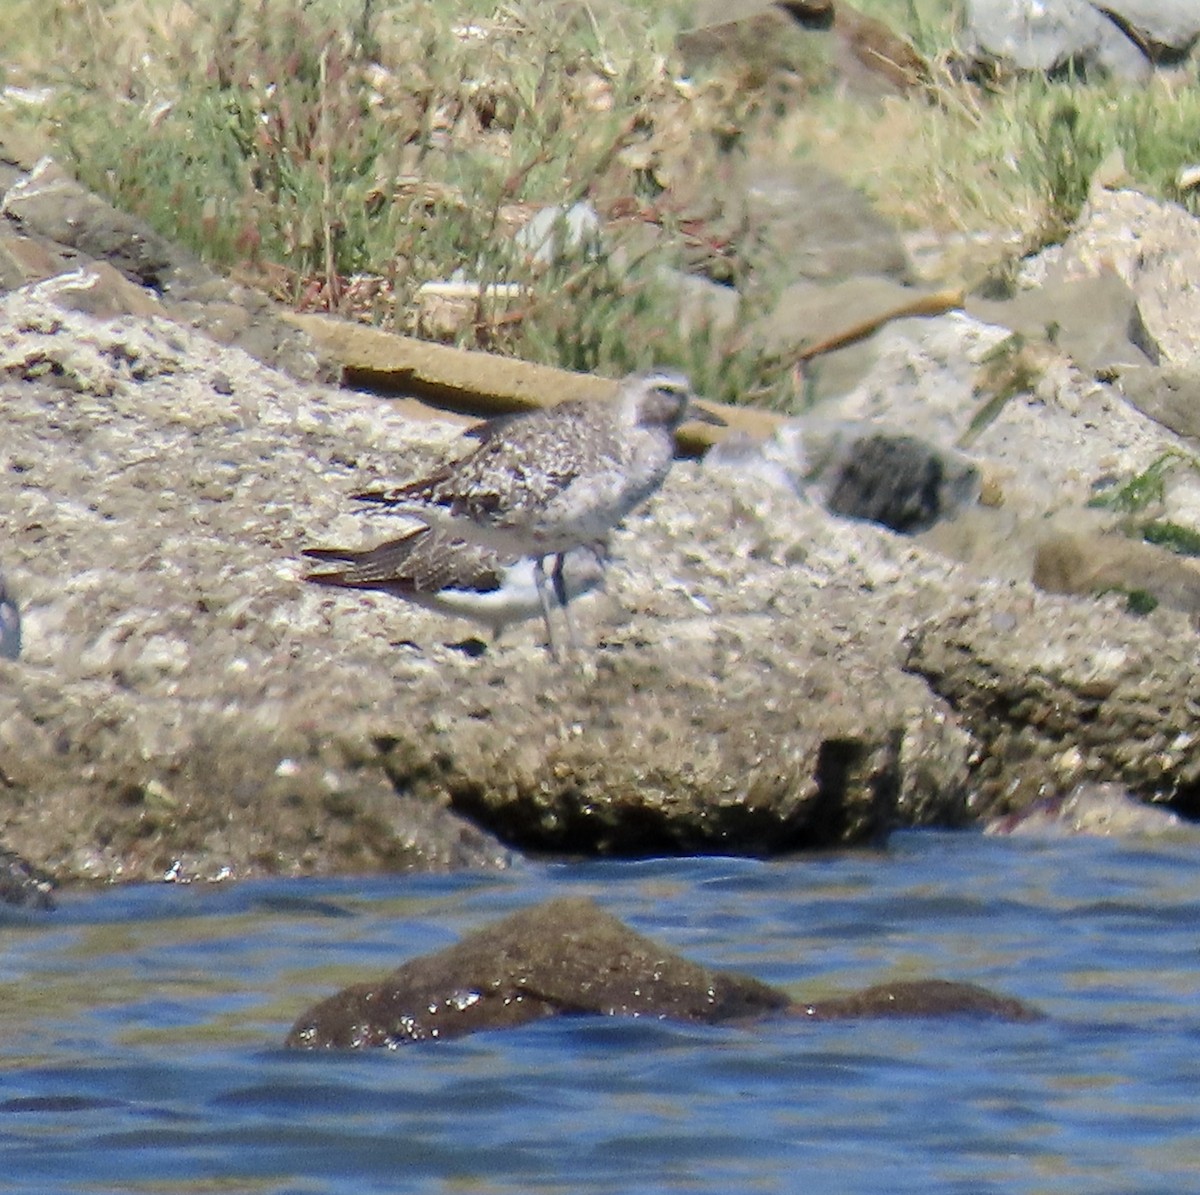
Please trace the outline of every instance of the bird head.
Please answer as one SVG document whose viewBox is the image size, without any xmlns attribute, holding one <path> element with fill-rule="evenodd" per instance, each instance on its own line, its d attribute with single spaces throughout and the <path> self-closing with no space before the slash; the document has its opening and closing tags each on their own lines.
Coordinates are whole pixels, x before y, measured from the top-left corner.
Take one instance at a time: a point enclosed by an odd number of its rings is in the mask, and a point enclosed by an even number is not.
<svg viewBox="0 0 1200 1195">
<path fill-rule="evenodd" d="M 664 427 L 673 430 L 688 420 L 696 420 L 724 427 L 724 419 L 695 405 L 695 397 L 688 378 L 681 373 L 667 370 L 653 370 L 645 373 L 633 375 L 623 383 L 622 393 L 628 402 L 635 424 L 645 427 Z"/>
</svg>

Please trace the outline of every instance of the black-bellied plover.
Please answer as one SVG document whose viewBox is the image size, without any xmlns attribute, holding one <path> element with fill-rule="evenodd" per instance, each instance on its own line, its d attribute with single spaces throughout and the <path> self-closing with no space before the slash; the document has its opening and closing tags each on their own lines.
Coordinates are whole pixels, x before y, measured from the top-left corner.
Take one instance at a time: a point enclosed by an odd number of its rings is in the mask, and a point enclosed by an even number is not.
<svg viewBox="0 0 1200 1195">
<path fill-rule="evenodd" d="M 3 575 L 0 573 L 0 658 L 18 659 L 21 648 L 21 625 L 18 607 L 7 591 Z"/>
<path fill-rule="evenodd" d="M 397 487 L 355 494 L 356 499 L 375 503 L 451 536 L 511 557 L 530 557 L 544 615 L 549 622 L 550 601 L 544 562 L 555 557 L 554 583 L 561 600 L 563 553 L 603 538 L 663 483 L 674 457 L 676 429 L 690 419 L 722 425 L 721 418 L 695 405 L 688 378 L 674 372 L 657 370 L 627 377 L 613 401 L 569 400 L 554 406 L 504 418 L 470 429 L 479 446 L 424 478 Z"/>
<path fill-rule="evenodd" d="M 304 580 L 332 587 L 383 591 L 444 614 L 458 615 L 487 627 L 497 639 L 505 628 L 541 613 L 546 617 L 547 640 L 552 650 L 557 651 L 556 637 L 536 584 L 533 559 L 506 557 L 492 549 L 468 543 L 437 530 L 421 529 L 366 550 L 313 548 L 303 550 L 306 557 L 345 566 L 334 570 L 309 574 Z M 570 626 L 567 603 L 603 585 L 608 557 L 606 542 L 599 541 L 568 550 L 556 575 L 555 598 Z"/>
</svg>

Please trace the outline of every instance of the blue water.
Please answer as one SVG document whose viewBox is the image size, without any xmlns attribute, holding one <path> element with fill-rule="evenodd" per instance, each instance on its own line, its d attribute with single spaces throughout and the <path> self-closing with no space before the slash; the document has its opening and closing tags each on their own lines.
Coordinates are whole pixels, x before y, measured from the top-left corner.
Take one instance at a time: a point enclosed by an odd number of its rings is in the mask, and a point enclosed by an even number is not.
<svg viewBox="0 0 1200 1195">
<path fill-rule="evenodd" d="M 67 900 L 55 914 L 7 915 L 0 927 L 0 1191 L 147 1192 L 718 1192 L 963 1192 L 1178 1192 L 1200 1190 L 1195 1104 L 1200 1063 L 1199 843 L 1145 844 L 1076 839 L 1045 843 L 942 834 L 901 834 L 885 850 L 770 862 L 724 859 L 521 866 L 508 873 L 125 888 Z M 703 1028 L 589 1017 L 364 1055 L 288 1053 L 277 1046 L 299 1012 L 347 983 L 374 978 L 518 907 L 562 894 L 588 894 L 638 929 L 707 964 L 743 969 L 806 998 L 900 977 L 935 976 L 981 983 L 1038 1005 L 1049 1017 L 1032 1025 L 966 1021 L 812 1025 L 787 1019 L 750 1028 Z"/>
</svg>

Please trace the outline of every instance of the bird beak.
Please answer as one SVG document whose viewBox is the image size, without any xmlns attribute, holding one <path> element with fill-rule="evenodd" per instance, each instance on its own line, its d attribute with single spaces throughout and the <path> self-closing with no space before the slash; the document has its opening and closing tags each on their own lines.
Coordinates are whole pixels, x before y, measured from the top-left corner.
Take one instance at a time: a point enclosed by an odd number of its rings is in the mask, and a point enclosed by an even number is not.
<svg viewBox="0 0 1200 1195">
<path fill-rule="evenodd" d="M 720 427 L 728 426 L 726 420 L 716 413 L 695 404 L 690 404 L 688 410 L 688 416 L 685 422 L 701 422 Z"/>
</svg>

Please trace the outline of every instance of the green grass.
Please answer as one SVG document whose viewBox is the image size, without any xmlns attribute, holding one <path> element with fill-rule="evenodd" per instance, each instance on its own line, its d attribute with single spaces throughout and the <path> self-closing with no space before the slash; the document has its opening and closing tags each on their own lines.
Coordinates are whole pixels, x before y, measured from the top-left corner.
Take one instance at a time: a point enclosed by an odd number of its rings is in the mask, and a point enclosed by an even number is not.
<svg viewBox="0 0 1200 1195">
<path fill-rule="evenodd" d="M 1094 508 L 1107 509 L 1126 514 L 1140 514 L 1153 507 L 1161 506 L 1165 501 L 1167 479 L 1176 468 L 1183 467 L 1200 473 L 1200 459 L 1180 450 L 1170 449 L 1159 456 L 1142 471 L 1112 490 L 1091 499 L 1088 505 Z"/>
<path fill-rule="evenodd" d="M 714 178 L 728 145 L 752 141 L 783 157 L 824 161 L 867 193 L 901 227 L 1015 233 L 1025 249 L 1060 238 L 1077 216 L 1097 164 L 1119 148 L 1133 182 L 1154 194 L 1173 197 L 1177 169 L 1200 158 L 1200 89 L 1161 82 L 1137 88 L 1023 81 L 984 91 L 953 81 L 941 65 L 954 43 L 959 6 L 954 0 L 859 0 L 862 10 L 892 22 L 934 63 L 937 93 L 864 105 L 822 87 L 818 71 L 787 105 L 743 93 L 719 73 L 682 81 L 674 44 L 688 4 L 552 5 L 528 0 L 485 6 L 460 0 L 193 0 L 7 0 L 9 39 L 0 56 L 8 82 L 55 87 L 54 105 L 37 114 L 84 182 L 221 268 L 248 277 L 298 306 L 325 307 L 391 326 L 564 366 L 613 374 L 653 361 L 687 368 L 710 396 L 781 405 L 791 401 L 788 363 L 766 359 L 734 332 L 682 326 L 674 293 L 662 280 L 662 268 L 681 264 L 697 231 L 683 222 L 669 188 L 678 178 Z M 538 207 L 584 199 L 609 219 L 604 254 L 579 252 L 539 267 L 514 248 L 513 233 Z M 456 275 L 486 283 L 516 284 L 519 298 L 467 300 L 445 318 L 431 316 L 420 287 Z M 735 240 L 721 247 L 720 270 L 744 281 L 754 249 Z M 743 324 L 772 306 L 773 289 L 746 289 Z"/>
<path fill-rule="evenodd" d="M 1169 521 L 1163 520 L 1148 522 L 1141 527 L 1142 538 L 1149 543 L 1164 547 L 1178 555 L 1193 557 L 1200 557 L 1200 531 Z"/>
</svg>

